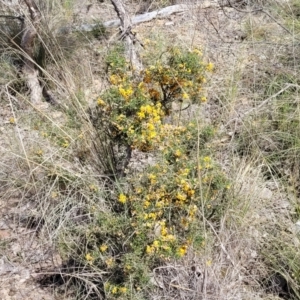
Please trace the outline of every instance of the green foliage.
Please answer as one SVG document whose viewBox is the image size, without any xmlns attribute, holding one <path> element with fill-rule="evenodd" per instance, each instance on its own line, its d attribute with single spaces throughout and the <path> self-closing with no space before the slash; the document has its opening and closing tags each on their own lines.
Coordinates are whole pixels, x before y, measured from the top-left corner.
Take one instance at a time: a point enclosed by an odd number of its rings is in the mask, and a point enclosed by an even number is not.
<svg viewBox="0 0 300 300">
<path fill-rule="evenodd" d="M 126 73 L 126 68 L 127 64 L 124 54 L 125 49 L 123 44 L 117 44 L 115 47 L 110 50 L 105 60 L 106 63 L 112 74 L 117 74 L 120 76 L 124 76 L 125 71 Z"/>
</svg>

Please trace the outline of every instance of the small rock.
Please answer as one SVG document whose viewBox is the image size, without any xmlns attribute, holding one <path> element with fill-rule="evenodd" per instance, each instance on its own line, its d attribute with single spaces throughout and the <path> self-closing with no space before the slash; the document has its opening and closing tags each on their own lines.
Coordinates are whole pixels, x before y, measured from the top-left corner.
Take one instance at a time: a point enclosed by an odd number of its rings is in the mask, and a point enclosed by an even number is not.
<svg viewBox="0 0 300 300">
<path fill-rule="evenodd" d="M 0 240 L 4 240 L 10 238 L 10 232 L 7 230 L 0 230 Z"/>
<path fill-rule="evenodd" d="M 256 258 L 258 256 L 256 251 L 254 250 L 252 250 L 250 256 L 251 254 L 251 258 Z"/>
<path fill-rule="evenodd" d="M 56 111 L 51 113 L 51 117 L 55 120 L 61 120 L 64 116 L 62 112 Z"/>
<path fill-rule="evenodd" d="M 170 21 L 171 22 L 167 22 L 166 21 L 165 26 L 170 26 L 174 25 L 174 22 Z"/>
<path fill-rule="evenodd" d="M 296 233 L 300 233 L 300 220 L 298 220 L 295 224 Z"/>
<path fill-rule="evenodd" d="M 25 269 L 21 271 L 21 274 L 19 282 L 22 283 L 23 283 L 29 279 L 30 277 L 30 271 L 27 269 Z"/>
<path fill-rule="evenodd" d="M 261 192 L 261 198 L 264 199 L 271 199 L 273 195 L 272 191 L 265 187 Z"/>
<path fill-rule="evenodd" d="M 35 104 L 35 108 L 39 110 L 44 111 L 49 109 L 50 104 L 46 102 L 40 102 Z"/>
<path fill-rule="evenodd" d="M 6 222 L 2 221 L 0 221 L 0 232 L 2 230 L 9 229 L 9 227 Z"/>
</svg>

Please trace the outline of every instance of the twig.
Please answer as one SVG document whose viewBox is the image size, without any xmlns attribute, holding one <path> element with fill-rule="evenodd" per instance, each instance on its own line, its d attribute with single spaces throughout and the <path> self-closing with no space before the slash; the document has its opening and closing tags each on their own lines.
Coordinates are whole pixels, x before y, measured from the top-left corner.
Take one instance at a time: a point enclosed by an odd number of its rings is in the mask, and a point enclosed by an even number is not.
<svg viewBox="0 0 300 300">
<path fill-rule="evenodd" d="M 229 260 L 234 267 L 235 265 L 235 263 L 234 263 L 226 249 L 217 233 L 214 228 L 212 224 L 206 219 L 206 222 L 210 227 L 217 238 L 220 244 L 220 246 L 223 252 L 227 255 L 227 259 L 229 259 Z"/>
<path fill-rule="evenodd" d="M 171 283 L 168 285 L 182 290 L 194 292 L 196 291 L 188 288 L 182 287 L 184 286 L 176 285 Z"/>
</svg>

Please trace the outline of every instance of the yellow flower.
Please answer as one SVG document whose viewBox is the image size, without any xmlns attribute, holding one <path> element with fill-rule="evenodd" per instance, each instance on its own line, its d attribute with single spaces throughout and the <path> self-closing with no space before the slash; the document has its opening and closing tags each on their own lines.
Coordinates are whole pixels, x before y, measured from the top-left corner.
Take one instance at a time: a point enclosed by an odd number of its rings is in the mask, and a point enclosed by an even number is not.
<svg viewBox="0 0 300 300">
<path fill-rule="evenodd" d="M 212 261 L 211 260 L 207 260 L 206 263 L 206 264 L 208 267 L 212 265 Z"/>
<path fill-rule="evenodd" d="M 160 208 L 164 207 L 164 201 L 158 201 L 157 203 L 156 201 L 155 207 Z"/>
<path fill-rule="evenodd" d="M 161 248 L 166 251 L 169 252 L 171 250 L 170 246 L 166 245 L 162 245 L 162 247 Z"/>
<path fill-rule="evenodd" d="M 177 199 L 181 201 L 185 201 L 187 197 L 186 194 L 178 192 L 176 196 Z"/>
<path fill-rule="evenodd" d="M 68 141 L 65 141 L 62 145 L 62 147 L 67 148 L 69 145 Z"/>
<path fill-rule="evenodd" d="M 206 163 L 210 163 L 211 162 L 211 158 L 209 156 L 205 156 L 203 159 L 204 162 Z"/>
<path fill-rule="evenodd" d="M 110 78 L 110 82 L 115 85 L 117 84 L 117 80 L 116 75 L 111 75 Z"/>
<path fill-rule="evenodd" d="M 121 114 L 117 116 L 116 120 L 120 121 L 126 119 L 126 116 L 123 114 Z"/>
<path fill-rule="evenodd" d="M 175 152 L 175 156 L 178 157 L 180 157 L 182 154 L 180 150 L 178 148 Z"/>
<path fill-rule="evenodd" d="M 207 98 L 204 96 L 200 98 L 201 102 L 205 103 L 206 101 L 207 103 Z"/>
<path fill-rule="evenodd" d="M 189 210 L 189 215 L 193 220 L 193 218 L 195 215 L 198 209 L 196 205 L 192 205 L 194 206 Z"/>
<path fill-rule="evenodd" d="M 39 150 L 37 150 L 36 153 L 38 156 L 42 156 L 43 152 L 41 149 Z"/>
<path fill-rule="evenodd" d="M 148 245 L 146 247 L 146 253 L 148 254 L 152 254 L 154 252 L 154 248 Z"/>
<path fill-rule="evenodd" d="M 98 98 L 97 103 L 99 106 L 104 106 L 107 104 L 100 98 Z"/>
<path fill-rule="evenodd" d="M 190 190 L 187 191 L 188 196 L 190 196 L 190 197 L 194 195 L 195 194 L 195 190 L 190 189 Z"/>
<path fill-rule="evenodd" d="M 58 193 L 54 191 L 51 192 L 51 197 L 54 199 L 58 197 Z"/>
<path fill-rule="evenodd" d="M 97 190 L 97 188 L 94 184 L 90 184 L 92 185 L 89 185 L 89 189 L 94 192 L 98 191 Z"/>
<path fill-rule="evenodd" d="M 127 288 L 125 287 L 120 287 L 119 290 L 120 293 L 125 294 L 127 292 Z"/>
<path fill-rule="evenodd" d="M 156 131 L 150 131 L 148 134 L 148 136 L 149 140 L 150 140 L 156 137 L 157 135 Z"/>
<path fill-rule="evenodd" d="M 154 213 L 149 213 L 148 216 L 148 218 L 155 220 L 157 217 L 158 216 Z"/>
<path fill-rule="evenodd" d="M 129 89 L 124 89 L 121 85 L 119 88 L 119 93 L 126 99 L 124 100 L 128 100 L 131 95 L 133 94 L 133 90 L 132 87 L 127 88 Z"/>
<path fill-rule="evenodd" d="M 138 194 L 142 193 L 142 188 L 140 187 L 138 188 L 136 188 L 135 192 Z"/>
<path fill-rule="evenodd" d="M 102 244 L 99 248 L 101 252 L 105 252 L 108 248 L 108 246 L 104 244 Z"/>
<path fill-rule="evenodd" d="M 152 245 L 153 245 L 154 248 L 158 248 L 160 246 L 160 242 L 156 240 L 155 240 Z"/>
<path fill-rule="evenodd" d="M 137 113 L 138 118 L 141 120 L 145 118 L 145 113 L 142 111 L 141 111 Z"/>
<path fill-rule="evenodd" d="M 122 78 L 118 75 L 112 74 L 114 75 L 111 75 L 109 79 L 110 79 L 111 84 L 116 85 L 122 82 Z"/>
<path fill-rule="evenodd" d="M 113 258 L 108 258 L 105 262 L 108 268 L 110 268 L 114 265 L 114 261 Z"/>
<path fill-rule="evenodd" d="M 196 55 L 202 56 L 202 52 L 198 49 L 193 49 L 193 53 L 198 54 Z"/>
<path fill-rule="evenodd" d="M 148 177 L 149 181 L 150 179 L 151 184 L 155 184 L 156 182 L 156 175 L 152 174 L 149 174 Z"/>
<path fill-rule="evenodd" d="M 124 268 L 126 272 L 127 270 L 127 272 L 131 270 L 132 268 L 132 266 L 130 265 L 125 265 Z"/>
<path fill-rule="evenodd" d="M 170 234 L 169 234 L 165 236 L 162 236 L 161 239 L 163 241 L 167 241 L 172 242 L 176 240 L 176 237 L 174 235 Z"/>
<path fill-rule="evenodd" d="M 178 174 L 184 176 L 188 176 L 190 172 L 190 169 L 186 168 L 187 169 L 182 169 L 178 171 Z"/>
<path fill-rule="evenodd" d="M 206 66 L 206 70 L 210 72 L 213 71 L 214 67 L 214 64 L 210 62 L 210 64 L 209 62 Z"/>
<path fill-rule="evenodd" d="M 118 292 L 118 287 L 116 286 L 114 286 L 111 291 L 112 294 L 117 294 Z"/>
<path fill-rule="evenodd" d="M 123 193 L 119 195 L 119 201 L 120 203 L 125 204 L 127 200 L 126 194 L 125 196 Z"/>
<path fill-rule="evenodd" d="M 149 105 L 145 105 L 141 106 L 141 107 L 140 111 L 143 112 L 148 113 L 146 114 L 151 114 L 153 110 L 154 109 L 150 106 L 152 105 L 147 104 Z"/>
<path fill-rule="evenodd" d="M 92 255 L 89 253 L 87 253 L 85 257 L 87 261 L 92 261 L 93 259 Z"/>
<path fill-rule="evenodd" d="M 10 124 L 15 124 L 15 118 L 11 117 L 9 119 Z"/>
<path fill-rule="evenodd" d="M 162 227 L 161 230 L 161 234 L 162 236 L 166 236 L 168 232 L 167 228 L 166 227 Z"/>
<path fill-rule="evenodd" d="M 147 128 L 150 132 L 151 131 L 155 130 L 155 128 L 153 124 L 151 123 L 147 123 Z"/>
<path fill-rule="evenodd" d="M 178 249 L 177 254 L 181 257 L 185 255 L 187 251 L 188 247 L 185 245 L 182 246 Z"/>
<path fill-rule="evenodd" d="M 146 200 L 145 202 L 144 200 L 144 206 L 143 204 L 144 208 L 148 208 L 150 206 L 150 202 Z"/>
</svg>

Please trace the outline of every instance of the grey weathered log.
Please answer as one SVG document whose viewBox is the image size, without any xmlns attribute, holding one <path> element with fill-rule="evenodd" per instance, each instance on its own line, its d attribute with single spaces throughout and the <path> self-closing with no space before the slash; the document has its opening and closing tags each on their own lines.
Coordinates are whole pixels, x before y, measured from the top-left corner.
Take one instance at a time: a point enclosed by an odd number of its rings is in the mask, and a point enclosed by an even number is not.
<svg viewBox="0 0 300 300">
<path fill-rule="evenodd" d="M 154 11 L 134 16 L 130 20 L 132 25 L 150 21 L 157 18 L 165 18 L 175 13 L 179 13 L 187 11 L 193 9 L 197 8 L 204 9 L 212 7 L 217 5 L 216 3 L 212 3 L 212 1 L 204 1 L 197 4 L 179 4 L 170 6 Z M 83 31 L 88 32 L 94 30 L 99 24 L 83 24 L 79 26 L 74 27 L 73 30 Z M 107 21 L 102 24 L 105 28 L 117 27 L 121 25 L 120 19 L 113 20 Z M 62 29 L 60 30 L 67 30 L 67 28 Z"/>
<path fill-rule="evenodd" d="M 37 31 L 36 29 L 41 19 L 41 15 L 34 1 L 32 0 L 23 0 L 27 6 L 30 13 L 31 20 L 25 20 L 23 27 L 23 33 L 21 43 L 21 47 L 24 52 L 23 58 L 24 60 L 24 65 L 22 70 L 24 75 L 26 79 L 27 84 L 30 91 L 30 99 L 32 103 L 37 103 L 41 101 L 42 97 L 42 87 L 40 86 L 39 77 L 38 79 L 39 72 L 36 68 L 36 64 L 34 60 L 34 43 L 37 36 Z"/>
<path fill-rule="evenodd" d="M 143 69 L 142 64 L 137 52 L 135 48 L 135 44 L 136 40 L 135 36 L 131 31 L 132 25 L 131 18 L 130 18 L 125 6 L 122 0 L 111 0 L 111 1 L 120 20 L 121 34 L 122 39 L 124 39 L 125 43 L 125 56 L 131 64 L 134 71 L 139 71 Z"/>
</svg>

